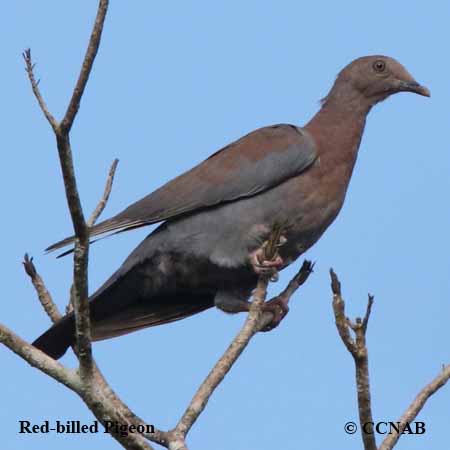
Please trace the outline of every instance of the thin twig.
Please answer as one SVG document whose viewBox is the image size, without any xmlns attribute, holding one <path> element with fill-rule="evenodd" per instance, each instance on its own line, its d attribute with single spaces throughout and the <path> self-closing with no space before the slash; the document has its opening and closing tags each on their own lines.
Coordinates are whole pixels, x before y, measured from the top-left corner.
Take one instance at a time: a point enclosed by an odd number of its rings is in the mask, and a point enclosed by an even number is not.
<svg viewBox="0 0 450 450">
<path fill-rule="evenodd" d="M 173 448 L 182 450 L 185 448 L 184 440 L 190 429 L 204 409 L 212 394 L 232 367 L 243 351 L 247 346 L 254 335 L 272 320 L 272 313 L 268 312 L 263 312 L 262 307 L 266 298 L 267 293 L 268 277 L 260 276 L 257 286 L 254 292 L 253 298 L 247 318 L 242 328 L 225 352 L 210 372 L 194 396 L 185 412 L 175 428 L 170 433 L 173 437 L 175 443 Z M 306 280 L 311 272 L 313 266 L 309 261 L 305 261 L 299 271 L 290 282 L 286 288 L 279 296 L 284 298 L 287 304 L 294 293 Z"/>
<path fill-rule="evenodd" d="M 333 303 L 332 303 L 335 319 L 335 323 L 339 334 L 344 344 L 349 352 L 355 357 L 356 351 L 356 346 L 355 342 L 350 333 L 349 327 L 349 323 L 348 319 L 345 314 L 345 303 L 341 295 L 341 286 L 336 274 L 331 268 L 330 271 L 331 280 L 332 280 L 331 284 L 333 295 Z"/>
<path fill-rule="evenodd" d="M 298 289 L 301 286 L 306 282 L 310 275 L 314 270 L 314 266 L 315 264 L 308 260 L 305 260 L 302 265 L 300 269 L 294 277 L 290 281 L 285 289 L 277 296 L 283 299 L 290 299 L 292 296 Z"/>
<path fill-rule="evenodd" d="M 108 201 L 111 192 L 115 174 L 117 166 L 119 161 L 118 159 L 114 159 L 109 171 L 103 195 L 97 206 L 86 223 L 89 228 L 93 226 L 103 211 Z"/>
<path fill-rule="evenodd" d="M 55 132 L 58 128 L 59 124 L 55 118 L 50 112 L 42 96 L 38 85 L 40 81 L 36 81 L 34 74 L 34 69 L 35 65 L 32 61 L 30 49 L 26 49 L 22 55 L 24 59 L 26 65 L 25 69 L 28 75 L 33 92 L 44 115 L 48 121 Z"/>
<path fill-rule="evenodd" d="M 33 262 L 33 258 L 28 256 L 28 254 L 25 254 L 23 264 L 24 268 L 26 272 L 30 278 L 33 285 L 38 295 L 41 304 L 47 314 L 54 324 L 56 322 L 62 317 L 57 307 L 52 298 L 50 293 L 46 287 L 44 282 L 41 277 L 38 273 Z"/>
<path fill-rule="evenodd" d="M 173 434 L 183 441 L 190 429 L 204 409 L 210 397 L 246 347 L 255 333 L 257 334 L 260 317 L 262 313 L 262 306 L 266 297 L 266 292 L 269 278 L 261 276 L 258 282 L 248 316 L 242 328 L 223 355 L 214 366 L 195 394 L 184 414 L 173 431 Z"/>
<path fill-rule="evenodd" d="M 414 420 L 422 409 L 429 398 L 447 383 L 450 378 L 450 365 L 448 365 L 443 367 L 441 373 L 430 383 L 423 388 L 397 422 L 400 422 L 399 432 L 389 434 L 380 445 L 379 450 L 392 450 L 395 446 L 400 438 L 406 426 Z"/>
<path fill-rule="evenodd" d="M 271 301 L 277 299 L 281 300 L 287 307 L 293 295 L 307 280 L 310 275 L 313 271 L 314 265 L 311 261 L 305 260 L 302 265 L 300 269 L 294 277 L 290 281 L 287 286 L 282 292 L 272 299 L 268 301 Z M 273 312 L 265 311 L 262 315 L 258 330 L 263 330 L 273 319 Z"/>
<path fill-rule="evenodd" d="M 110 195 L 112 188 L 115 172 L 119 161 L 118 159 L 114 159 L 109 171 L 105 186 L 104 192 L 97 206 L 91 215 L 86 224 L 89 228 L 93 226 L 100 215 L 103 211 L 106 205 Z M 75 290 L 75 284 L 72 284 L 70 291 L 70 300 L 66 308 L 66 313 L 70 313 L 74 308 L 76 291 Z M 77 356 L 79 356 L 79 352 L 77 347 Z"/>
<path fill-rule="evenodd" d="M 365 315 L 362 322 L 362 326 L 364 333 L 365 334 L 367 330 L 367 326 L 370 318 L 371 313 L 374 300 L 374 296 L 368 294 L 368 301 Z"/>
<path fill-rule="evenodd" d="M 365 336 L 373 302 L 373 296 L 369 296 L 368 303 L 365 315 L 363 319 L 357 318 L 355 322 L 350 321 L 345 314 L 345 303 L 342 296 L 341 289 L 341 284 L 333 269 L 330 269 L 331 283 L 331 287 L 333 294 L 333 309 L 335 317 L 335 321 L 338 332 L 345 346 L 353 357 L 355 365 L 355 374 L 357 389 L 359 418 L 361 434 L 365 450 L 377 450 L 374 433 L 369 433 L 365 432 L 367 424 L 373 424 L 373 419 L 371 403 L 371 397 L 369 377 L 368 356 L 368 352 Z M 352 338 L 350 330 L 354 332 L 356 338 Z"/>
<path fill-rule="evenodd" d="M 85 56 L 83 61 L 81 70 L 75 87 L 65 115 L 60 124 L 60 128 L 63 133 L 68 133 L 73 125 L 74 120 L 79 108 L 81 99 L 91 72 L 94 61 L 97 54 L 100 43 L 109 2 L 108 0 L 100 0 L 95 21 Z"/>
</svg>

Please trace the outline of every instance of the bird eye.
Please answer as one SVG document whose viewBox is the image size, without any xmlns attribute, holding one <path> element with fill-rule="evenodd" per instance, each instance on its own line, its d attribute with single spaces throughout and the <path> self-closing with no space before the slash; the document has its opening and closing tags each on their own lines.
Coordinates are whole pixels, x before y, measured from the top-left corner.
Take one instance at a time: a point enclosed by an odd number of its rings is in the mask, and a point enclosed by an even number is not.
<svg viewBox="0 0 450 450">
<path fill-rule="evenodd" d="M 373 64 L 373 68 L 375 71 L 380 73 L 384 71 L 386 66 L 385 62 L 381 60 L 376 60 Z"/>
</svg>

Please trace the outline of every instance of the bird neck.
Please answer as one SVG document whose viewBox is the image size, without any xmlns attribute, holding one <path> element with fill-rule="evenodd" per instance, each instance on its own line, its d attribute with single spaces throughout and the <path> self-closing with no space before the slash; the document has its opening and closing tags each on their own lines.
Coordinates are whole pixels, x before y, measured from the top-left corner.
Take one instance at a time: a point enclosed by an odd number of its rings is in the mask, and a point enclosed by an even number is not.
<svg viewBox="0 0 450 450">
<path fill-rule="evenodd" d="M 325 98 L 321 100 L 322 109 L 330 110 L 342 113 L 354 113 L 366 116 L 373 105 L 377 103 L 379 99 L 375 96 L 370 97 L 366 97 L 362 91 L 356 88 L 350 82 L 338 82 L 338 79 L 331 90 Z"/>
<path fill-rule="evenodd" d="M 305 128 L 312 136 L 315 141 L 319 158 L 323 167 L 335 168 L 339 167 L 343 169 L 346 181 L 349 181 L 356 159 L 366 121 L 366 117 L 371 108 L 370 104 L 354 97 L 352 98 L 347 97 L 345 102 L 339 101 L 337 96 L 333 95 L 329 95 L 324 101 L 320 110 L 310 121 Z"/>
</svg>

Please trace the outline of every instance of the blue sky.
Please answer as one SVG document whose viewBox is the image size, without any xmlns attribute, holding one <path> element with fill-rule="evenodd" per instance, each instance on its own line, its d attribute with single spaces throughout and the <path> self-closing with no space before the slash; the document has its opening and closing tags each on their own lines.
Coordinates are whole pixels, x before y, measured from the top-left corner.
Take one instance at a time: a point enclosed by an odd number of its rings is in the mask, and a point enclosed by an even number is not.
<svg viewBox="0 0 450 450">
<path fill-rule="evenodd" d="M 342 429 L 346 421 L 358 421 L 352 359 L 337 336 L 332 315 L 328 271 L 333 266 L 341 279 L 350 317 L 364 312 L 368 291 L 376 296 L 368 334 L 374 419 L 395 421 L 420 389 L 436 375 L 443 363 L 450 363 L 449 337 L 449 190 L 448 105 L 450 100 L 448 46 L 449 3 L 395 2 L 317 2 L 280 1 L 111 2 L 101 48 L 72 133 L 75 162 L 84 207 L 89 214 L 101 195 L 108 168 L 114 157 L 121 159 L 112 195 L 103 217 L 110 216 L 252 129 L 277 122 L 304 124 L 317 110 L 339 70 L 357 56 L 380 53 L 397 58 L 432 94 L 431 100 L 406 93 L 395 96 L 371 111 L 346 202 L 340 216 L 306 257 L 317 262 L 315 272 L 296 297 L 286 320 L 275 332 L 258 335 L 223 382 L 189 436 L 190 449 L 239 450 L 361 448 L 360 435 L 347 436 Z M 23 253 L 29 252 L 61 309 L 67 303 L 71 272 L 71 258 L 60 260 L 43 254 L 43 248 L 71 232 L 52 132 L 36 105 L 26 78 L 20 52 L 31 46 L 43 95 L 54 115 L 61 117 L 76 79 L 95 12 L 95 2 L 14 1 L 3 5 L 1 34 L 2 66 L 2 177 L 2 322 L 30 341 L 50 325 L 20 264 Z M 212 310 L 183 321 L 93 345 L 95 357 L 114 389 L 141 417 L 163 429 L 174 426 L 197 387 L 243 323 L 244 315 L 230 317 Z M 18 435 L 18 421 L 69 420 L 91 421 L 94 417 L 74 394 L 0 347 L 2 394 L 0 426 L 4 448 L 78 449 L 83 445 L 116 450 L 119 446 L 106 435 Z M 429 401 L 418 419 L 428 424 L 425 436 L 404 436 L 396 448 L 409 450 L 447 447 L 450 391 L 447 386 Z M 101 284 L 147 233 L 148 228 L 100 242 L 92 248 L 89 273 L 91 292 Z M 272 292 L 283 288 L 298 266 L 285 270 Z M 74 366 L 74 358 L 67 355 L 62 362 Z"/>
</svg>

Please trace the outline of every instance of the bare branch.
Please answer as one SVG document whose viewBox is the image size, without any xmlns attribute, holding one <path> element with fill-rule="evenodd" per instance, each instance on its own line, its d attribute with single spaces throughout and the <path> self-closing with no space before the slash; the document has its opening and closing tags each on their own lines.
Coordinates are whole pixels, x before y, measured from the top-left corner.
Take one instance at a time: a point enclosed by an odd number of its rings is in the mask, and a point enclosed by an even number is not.
<svg viewBox="0 0 450 450">
<path fill-rule="evenodd" d="M 62 139 L 59 135 L 57 139 L 58 145 L 58 150 L 63 174 L 67 200 L 71 214 L 76 236 L 75 242 L 74 259 L 74 304 L 76 328 L 76 337 L 80 360 L 80 371 L 86 379 L 90 377 L 92 370 L 92 354 L 90 334 L 90 320 L 88 298 L 88 286 L 87 273 L 89 240 L 88 229 L 85 222 L 78 193 L 74 171 L 72 155 L 68 136 Z"/>
<path fill-rule="evenodd" d="M 92 227 L 95 223 L 103 211 L 108 201 L 111 191 L 116 170 L 119 161 L 118 159 L 114 159 L 109 171 L 104 191 L 103 195 L 97 206 L 91 215 L 87 222 L 87 227 Z"/>
<path fill-rule="evenodd" d="M 80 365 L 84 365 L 88 372 L 92 371 L 92 356 L 87 353 L 91 353 L 89 307 L 86 293 L 86 301 L 82 307 L 84 310 L 80 317 L 78 312 L 78 321 L 82 320 L 83 324 L 80 323 L 81 333 L 80 335 L 77 331 L 77 355 L 80 359 Z M 103 195 L 101 199 L 86 224 L 87 227 L 92 227 L 104 209 L 106 205 L 110 195 L 116 169 L 119 161 L 115 159 L 112 164 L 109 171 Z M 71 286 L 70 295 L 70 301 L 67 307 L 67 312 L 69 312 L 74 306 L 77 300 L 75 283 Z M 87 257 L 88 242 L 85 242 L 86 253 L 83 256 L 82 262 L 83 260 L 86 265 L 86 271 L 88 262 Z M 79 339 L 85 340 L 80 349 Z M 84 346 L 85 351 L 84 355 L 81 353 Z M 83 363 L 81 358 L 85 358 L 84 363 Z"/>
<path fill-rule="evenodd" d="M 369 377 L 368 358 L 368 353 L 365 336 L 373 302 L 373 297 L 369 295 L 369 299 L 364 319 L 358 318 L 353 322 L 348 319 L 345 314 L 345 303 L 342 297 L 341 288 L 341 284 L 333 269 L 330 269 L 331 282 L 331 286 L 333 294 L 333 309 L 335 317 L 335 322 L 340 336 L 344 344 L 353 357 L 355 365 L 358 402 L 358 406 L 361 434 L 365 450 L 377 450 L 374 433 L 369 433 L 365 432 L 365 425 L 373 422 Z M 351 337 L 350 329 L 355 333 L 355 339 Z"/>
<path fill-rule="evenodd" d="M 56 322 L 62 317 L 57 307 L 52 298 L 50 293 L 47 289 L 41 277 L 37 272 L 35 266 L 33 262 L 33 257 L 29 258 L 28 254 L 25 254 L 23 264 L 25 270 L 28 275 L 29 276 L 36 291 L 41 304 L 47 314 L 54 324 Z"/>
<path fill-rule="evenodd" d="M 79 108 L 80 101 L 90 74 L 94 60 L 98 50 L 108 5 L 108 0 L 100 0 L 95 21 L 81 71 L 65 116 L 55 133 L 56 134 L 58 151 L 64 182 L 67 200 L 75 232 L 74 267 L 74 305 L 76 324 L 76 334 L 77 346 L 80 364 L 80 375 L 88 383 L 92 378 L 93 367 L 90 328 L 90 319 L 88 299 L 88 278 L 87 274 L 89 241 L 88 227 L 85 221 L 78 192 L 74 170 L 72 153 L 69 136 L 69 132 Z"/>
<path fill-rule="evenodd" d="M 314 265 L 311 261 L 305 260 L 302 265 L 300 269 L 297 273 L 291 280 L 288 284 L 286 288 L 277 296 L 273 300 L 277 298 L 283 302 L 287 307 L 294 293 L 306 282 L 310 275 L 313 271 Z M 266 311 L 262 315 L 258 330 L 262 330 L 272 321 L 273 317 L 273 313 Z"/>
<path fill-rule="evenodd" d="M 341 286 L 336 274 L 332 269 L 330 269 L 331 283 L 332 290 L 333 294 L 333 308 L 335 319 L 335 323 L 340 336 L 344 344 L 349 352 L 355 357 L 356 351 L 356 346 L 355 342 L 350 333 L 349 326 L 349 321 L 345 314 L 345 303 L 341 295 Z"/>
<path fill-rule="evenodd" d="M 122 424 L 128 423 L 123 420 L 127 407 L 119 400 L 121 408 L 118 408 L 116 404 L 111 403 L 110 398 L 106 397 L 101 389 L 94 390 L 86 389 L 86 386 L 76 371 L 66 368 L 16 335 L 6 327 L 0 324 L 0 342 L 2 343 L 30 364 L 66 386 L 78 394 L 85 402 L 100 422 L 104 424 L 106 420 L 112 420 Z M 127 436 L 121 436 L 119 432 L 110 434 L 127 449 L 140 450 L 152 450 L 152 447 L 147 443 L 143 437 L 138 434 L 131 433 Z M 142 420 L 138 422 L 136 417 L 135 424 L 143 424 Z"/>
<path fill-rule="evenodd" d="M 369 294 L 368 297 L 368 301 L 365 315 L 362 321 L 362 326 L 364 334 L 366 333 L 367 329 L 368 322 L 370 318 L 372 308 L 374 300 L 374 298 L 373 296 Z"/>
<path fill-rule="evenodd" d="M 118 159 L 114 159 L 109 171 L 103 195 L 95 209 L 86 223 L 89 228 L 93 226 L 103 211 L 106 205 L 110 195 L 112 188 L 114 177 L 119 160 Z M 75 292 L 73 283 L 70 290 L 70 300 L 66 308 L 66 315 L 73 311 L 74 299 Z M 68 251 L 59 256 L 62 256 L 72 252 L 73 250 Z"/>
<path fill-rule="evenodd" d="M 330 268 L 331 286 L 332 291 L 333 295 L 335 295 L 339 297 L 341 297 L 341 284 L 336 274 L 332 268 Z"/>
<path fill-rule="evenodd" d="M 80 396 L 101 423 L 110 420 L 116 421 L 121 424 L 145 425 L 144 421 L 132 413 L 129 409 L 117 396 L 109 386 L 98 369 L 94 364 L 94 373 L 96 385 L 96 390 L 87 389 L 76 371 L 67 368 L 26 342 L 6 327 L 0 324 L 0 342 L 30 364 L 75 392 Z M 111 433 L 126 449 L 151 450 L 150 446 L 139 435 L 131 434 L 126 437 Z M 166 434 L 155 428 L 155 432 L 144 436 L 146 438 L 163 445 L 167 446 Z"/>
<path fill-rule="evenodd" d="M 60 125 L 60 128 L 63 133 L 68 133 L 72 126 L 74 120 L 79 108 L 81 99 L 83 94 L 92 69 L 93 63 L 97 54 L 100 43 L 109 1 L 107 0 L 100 0 L 94 25 L 91 34 L 87 50 L 83 61 L 81 70 L 69 104 L 65 115 Z"/>
<path fill-rule="evenodd" d="M 39 81 L 36 81 L 34 74 L 34 70 L 35 64 L 33 64 L 31 56 L 31 49 L 26 49 L 22 55 L 24 59 L 26 65 L 25 69 L 28 75 L 31 84 L 32 90 L 44 115 L 52 127 L 55 133 L 59 125 L 57 121 L 51 113 L 50 113 L 38 87 Z"/>
<path fill-rule="evenodd" d="M 378 450 L 391 450 L 394 448 L 408 423 L 411 423 L 416 417 L 422 409 L 429 398 L 447 383 L 450 378 L 450 365 L 448 365 L 443 367 L 441 373 L 430 383 L 422 389 L 398 421 L 400 423 L 399 432 L 390 434 L 386 437 L 380 446 Z"/>
<path fill-rule="evenodd" d="M 127 406 L 123 403 L 111 389 L 101 373 L 94 363 L 95 390 L 87 389 L 76 371 L 67 368 L 26 342 L 6 327 L 0 324 L 0 342 L 30 364 L 68 387 L 80 396 L 101 423 L 110 420 L 116 421 L 121 424 L 145 425 L 144 421 L 131 412 Z M 139 436 L 131 434 L 127 437 L 112 433 L 115 438 L 128 449 L 145 450 L 152 450 L 150 446 Z M 155 428 L 155 433 L 145 434 L 144 437 L 165 446 L 167 442 L 165 433 Z"/>
<path fill-rule="evenodd" d="M 0 342 L 26 361 L 32 366 L 40 370 L 61 383 L 65 385 L 72 390 L 77 391 L 80 389 L 81 381 L 76 372 L 63 366 L 59 363 L 34 347 L 25 341 L 5 326 L 0 323 Z"/>
<path fill-rule="evenodd" d="M 315 263 L 313 263 L 309 260 L 305 260 L 302 265 L 300 269 L 290 282 L 289 282 L 287 286 L 278 297 L 283 297 L 281 298 L 288 299 L 292 297 L 292 296 L 298 289 L 301 286 L 306 282 L 310 275 L 313 271 Z"/>
<path fill-rule="evenodd" d="M 144 422 L 137 418 L 128 408 L 112 391 L 104 380 L 98 369 L 94 367 L 94 375 L 95 389 L 85 389 L 86 385 L 83 382 L 83 389 L 78 393 L 98 420 L 103 424 L 108 420 L 115 422 L 121 425 L 136 425 L 145 425 Z M 153 447 L 147 442 L 148 436 L 144 436 L 138 433 L 130 433 L 126 436 L 122 436 L 121 433 L 112 429 L 110 433 L 126 450 L 153 450 Z M 103 389 L 107 385 L 108 389 Z"/>
<path fill-rule="evenodd" d="M 248 344 L 253 336 L 258 330 L 258 326 L 262 312 L 262 306 L 266 297 L 267 286 L 269 281 L 267 277 L 260 276 L 253 298 L 249 313 L 243 327 L 208 375 L 194 396 L 182 417 L 173 431 L 173 434 L 183 441 L 190 429 L 204 409 L 209 399 L 214 391 L 221 382 Z"/>
<path fill-rule="evenodd" d="M 242 328 L 223 355 L 215 365 L 194 396 L 185 412 L 175 428 L 169 433 L 173 442 L 173 449 L 185 450 L 185 445 L 184 440 L 190 429 L 204 409 L 212 394 L 230 370 L 238 358 L 247 346 L 254 335 L 272 320 L 272 313 L 268 312 L 263 312 L 263 307 L 267 292 L 268 278 L 260 276 L 257 287 L 254 293 L 248 316 Z M 313 265 L 309 261 L 305 261 L 299 271 L 280 295 L 287 303 L 296 290 L 305 282 L 312 270 Z"/>
<path fill-rule="evenodd" d="M 145 425 L 145 422 L 131 411 L 128 407 L 117 395 L 110 386 L 97 366 L 94 366 L 94 375 L 96 390 L 93 392 L 89 391 L 89 397 L 86 397 L 85 400 L 89 407 L 99 418 L 105 417 L 101 415 L 104 413 L 111 415 L 112 411 L 118 414 L 118 421 L 122 424 Z M 151 441 L 166 447 L 168 446 L 168 434 L 154 427 L 154 432 L 150 433 L 151 434 L 144 433 L 144 436 Z M 96 404 L 98 400 L 94 394 L 98 391 L 101 395 L 102 399 L 107 401 L 109 406 L 106 410 L 102 412 L 103 406 Z"/>
</svg>

